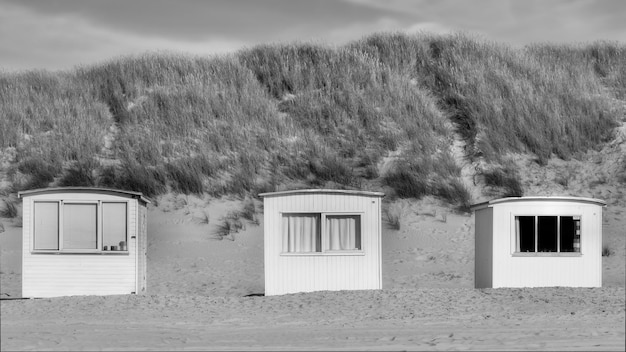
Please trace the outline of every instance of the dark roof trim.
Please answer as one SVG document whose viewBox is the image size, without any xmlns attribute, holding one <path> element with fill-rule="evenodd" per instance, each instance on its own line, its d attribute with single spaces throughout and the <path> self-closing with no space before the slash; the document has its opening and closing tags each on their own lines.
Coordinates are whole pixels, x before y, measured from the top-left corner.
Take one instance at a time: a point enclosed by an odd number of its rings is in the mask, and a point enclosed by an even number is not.
<svg viewBox="0 0 626 352">
<path fill-rule="evenodd" d="M 481 209 L 492 206 L 492 205 L 513 202 L 521 202 L 544 201 L 548 202 L 553 201 L 561 201 L 579 203 L 590 203 L 605 207 L 608 204 L 604 201 L 599 199 L 593 198 L 578 197 L 566 196 L 529 196 L 527 197 L 511 197 L 496 199 L 475 204 L 471 205 L 470 210 L 476 210 Z"/>
<path fill-rule="evenodd" d="M 379 192 L 351 190 L 325 189 L 302 189 L 298 190 L 293 190 L 273 192 L 263 193 L 259 194 L 260 197 L 271 197 L 288 195 L 307 194 L 338 194 L 355 195 L 377 197 L 383 197 L 385 193 Z"/>
<path fill-rule="evenodd" d="M 137 192 L 114 189 L 105 188 L 87 187 L 54 187 L 52 188 L 46 188 L 27 190 L 18 192 L 18 197 L 32 196 L 34 195 L 56 193 L 97 193 L 128 197 L 139 200 L 145 203 L 151 203 L 151 201 L 145 197 L 143 195 L 141 192 Z"/>
</svg>

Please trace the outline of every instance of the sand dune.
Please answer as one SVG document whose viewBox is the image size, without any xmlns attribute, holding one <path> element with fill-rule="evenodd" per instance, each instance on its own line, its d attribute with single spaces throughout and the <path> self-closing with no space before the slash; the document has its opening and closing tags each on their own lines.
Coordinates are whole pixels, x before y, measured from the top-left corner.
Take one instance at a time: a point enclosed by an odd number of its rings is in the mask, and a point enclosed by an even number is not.
<svg viewBox="0 0 626 352">
<path fill-rule="evenodd" d="M 263 292 L 262 216 L 260 223 L 244 222 L 244 228 L 229 239 L 218 240 L 214 234 L 221 217 L 241 206 L 241 200 L 200 198 L 182 195 L 163 196 L 149 211 L 150 238 L 148 280 L 149 294 L 144 296 L 72 297 L 1 302 L 3 350 L 121 350 L 259 350 L 367 349 L 382 350 L 485 349 L 624 350 L 625 327 L 624 253 L 621 247 L 616 255 L 603 258 L 605 288 L 600 289 L 562 288 L 473 290 L 473 215 L 455 213 L 433 199 L 414 201 L 400 200 L 393 204 L 402 215 L 399 231 L 383 227 L 383 291 L 320 292 L 269 297 L 243 296 Z M 19 251 L 20 228 L 7 223 L 2 237 L 2 294 L 19 295 L 19 263 L 7 263 L 15 260 Z M 608 208 L 605 225 L 606 237 L 613 239 L 620 210 Z M 208 225 L 202 218 L 201 211 L 209 215 Z M 260 201 L 256 211 L 261 212 Z"/>
<path fill-rule="evenodd" d="M 474 289 L 474 218 L 472 214 L 457 213 L 433 198 L 387 201 L 385 206 L 400 215 L 400 229 L 383 226 L 383 291 L 365 291 L 319 292 L 267 297 L 248 296 L 264 292 L 262 204 L 256 199 L 257 223 L 243 220 L 241 230 L 220 240 L 216 233 L 223 216 L 242 207 L 242 200 L 168 194 L 157 199 L 149 208 L 148 295 L 92 296 L 28 300 L 5 300 L 1 302 L 1 350 L 357 350 L 625 350 L 626 193 L 621 185 L 614 182 L 615 167 L 626 154 L 623 139 L 577 161 L 550 160 L 547 166 L 539 167 L 532 160 L 520 157 L 516 161 L 527 173 L 522 176 L 527 195 L 575 195 L 601 198 L 607 201 L 603 222 L 603 241 L 612 254 L 603 258 L 603 288 Z M 4 229 L 0 236 L 0 294 L 4 299 L 21 296 L 21 231 L 19 219 L 1 219 Z"/>
</svg>

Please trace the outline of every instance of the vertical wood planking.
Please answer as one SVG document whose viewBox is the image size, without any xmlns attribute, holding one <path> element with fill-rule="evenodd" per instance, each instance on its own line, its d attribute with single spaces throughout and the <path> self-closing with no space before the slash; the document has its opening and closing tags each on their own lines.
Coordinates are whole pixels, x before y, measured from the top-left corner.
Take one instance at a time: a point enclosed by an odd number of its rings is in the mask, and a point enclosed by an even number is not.
<svg viewBox="0 0 626 352">
<path fill-rule="evenodd" d="M 266 295 L 322 290 L 373 289 L 380 288 L 381 279 L 380 248 L 380 195 L 340 193 L 324 190 L 264 196 L 264 252 Z M 364 255 L 281 255 L 282 246 L 281 225 L 281 212 L 310 212 L 314 213 L 333 212 L 357 212 L 362 214 L 362 244 Z"/>
<path fill-rule="evenodd" d="M 23 203 L 23 234 L 22 257 L 23 261 L 22 274 L 22 297 L 50 297 L 70 295 L 92 295 L 125 294 L 137 291 L 137 242 L 132 240 L 132 236 L 141 235 L 137 230 L 138 212 L 136 199 L 116 195 L 99 193 L 88 193 L 82 188 L 81 192 L 75 193 L 70 192 L 64 193 L 57 191 L 47 193 L 43 191 L 39 194 L 25 196 Z M 72 253 L 31 253 L 31 247 L 33 214 L 32 209 L 34 200 L 50 200 L 79 201 L 83 200 L 124 201 L 128 202 L 127 223 L 127 242 L 128 254 Z"/>
<path fill-rule="evenodd" d="M 602 224 L 602 206 L 598 203 L 573 199 L 539 200 L 534 200 L 498 203 L 491 205 L 492 212 L 487 219 L 494 225 L 491 237 L 493 245 L 491 269 L 492 277 L 492 287 L 535 287 L 558 286 L 583 287 L 600 287 L 602 282 L 601 270 Z M 546 254 L 533 256 L 519 256 L 514 255 L 515 241 L 515 233 L 514 218 L 521 215 L 554 216 L 562 216 L 581 215 L 581 256 L 563 256 Z M 480 258 L 484 253 L 482 246 L 487 245 L 488 239 L 480 234 L 483 220 L 481 213 L 485 210 L 478 210 L 476 214 L 476 267 L 477 287 L 479 287 L 478 278 L 488 276 L 487 265 L 479 264 Z"/>
</svg>

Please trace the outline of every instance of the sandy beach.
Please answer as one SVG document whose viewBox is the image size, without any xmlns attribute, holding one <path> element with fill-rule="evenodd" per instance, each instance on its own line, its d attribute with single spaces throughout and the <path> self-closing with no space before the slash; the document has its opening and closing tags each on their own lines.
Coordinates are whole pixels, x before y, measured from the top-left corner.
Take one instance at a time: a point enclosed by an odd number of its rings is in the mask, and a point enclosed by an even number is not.
<svg viewBox="0 0 626 352">
<path fill-rule="evenodd" d="M 3 350 L 94 350 L 245 350 L 249 349 L 284 350 L 353 350 L 357 349 L 394 350 L 486 349 L 507 350 L 623 350 L 624 324 L 624 288 L 583 289 L 547 288 L 543 289 L 427 289 L 308 293 L 269 297 L 215 297 L 203 295 L 162 295 L 65 298 L 3 302 Z"/>
<path fill-rule="evenodd" d="M 392 206 L 403 215 L 399 231 L 383 225 L 383 291 L 330 291 L 263 297 L 263 223 L 246 222 L 243 229 L 229 238 L 218 240 L 215 231 L 221 217 L 241 206 L 240 199 L 212 199 L 181 195 L 169 195 L 161 198 L 149 208 L 148 295 L 61 297 L 57 298 L 1 301 L 2 350 L 351 350 L 359 349 L 380 350 L 623 350 L 625 333 L 624 246 L 622 208 L 610 207 L 605 212 L 605 240 L 615 246 L 616 253 L 603 259 L 603 288 L 473 289 L 473 215 L 454 212 L 434 199 L 426 198 L 420 201 L 397 200 Z M 2 235 L 2 294 L 4 298 L 20 297 L 19 252 L 21 228 L 5 221 L 5 231 Z M 201 221 L 203 212 L 209 215 L 209 224 Z M 257 212 L 262 212 L 260 201 L 256 200 Z"/>
<path fill-rule="evenodd" d="M 614 141 L 578 160 L 566 162 L 554 158 L 541 168 L 529 158 L 519 157 L 516 161 L 526 173 L 522 175 L 526 195 L 573 195 L 603 199 L 608 203 L 603 212 L 603 243 L 608 252 L 602 259 L 602 288 L 572 288 L 474 289 L 474 214 L 455 211 L 435 198 L 386 200 L 382 209 L 400 216 L 399 229 L 391 227 L 383 214 L 382 253 L 383 289 L 374 291 L 326 291 L 264 297 L 263 240 L 263 207 L 260 199 L 254 199 L 256 221 L 242 220 L 242 229 L 225 237 L 217 236 L 218 230 L 227 214 L 241 210 L 247 199 L 232 197 L 216 198 L 171 193 L 158 197 L 148 208 L 148 291 L 147 295 L 83 296 L 20 300 L 21 294 L 21 218 L 1 219 L 4 230 L 0 235 L 1 346 L 3 351 L 24 350 L 582 350 L 624 350 L 626 334 L 626 193 L 621 184 L 613 180 L 616 168 L 626 151 L 626 128 L 624 124 Z M 564 174 L 569 177 L 566 188 L 560 180 Z"/>
</svg>

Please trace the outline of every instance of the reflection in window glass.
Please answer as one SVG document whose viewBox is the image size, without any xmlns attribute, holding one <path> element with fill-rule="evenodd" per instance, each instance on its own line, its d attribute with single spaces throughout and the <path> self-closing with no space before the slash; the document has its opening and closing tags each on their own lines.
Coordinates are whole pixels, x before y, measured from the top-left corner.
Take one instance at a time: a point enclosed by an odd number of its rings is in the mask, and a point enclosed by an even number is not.
<svg viewBox="0 0 626 352">
<path fill-rule="evenodd" d="M 58 237 L 59 231 L 59 211 L 58 202 L 34 202 L 34 241 L 33 248 L 36 250 L 59 250 L 59 245 Z"/>
<path fill-rule="evenodd" d="M 65 203 L 63 206 L 63 249 L 97 249 L 97 204 L 79 204 Z"/>
<path fill-rule="evenodd" d="M 126 231 L 127 227 L 127 210 L 126 203 L 111 203 L 107 202 L 102 204 L 102 237 L 103 245 L 110 249 L 113 246 L 117 246 L 117 250 L 124 250 L 122 244 L 126 247 L 127 239 L 127 235 Z"/>
</svg>

